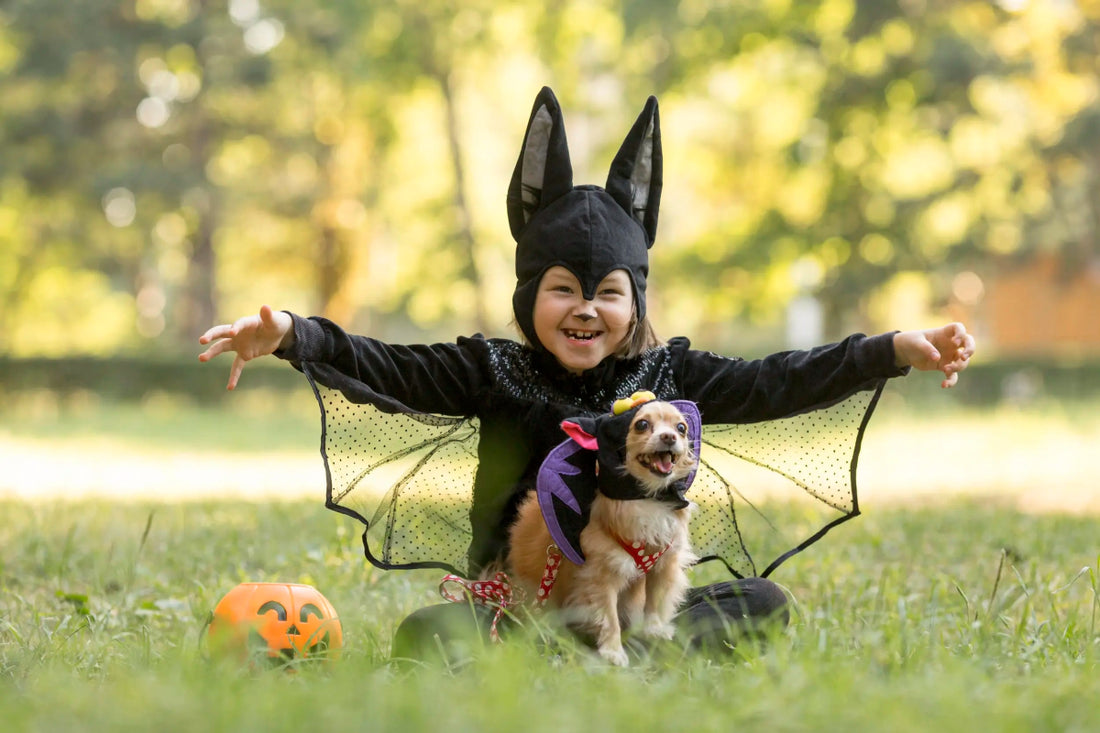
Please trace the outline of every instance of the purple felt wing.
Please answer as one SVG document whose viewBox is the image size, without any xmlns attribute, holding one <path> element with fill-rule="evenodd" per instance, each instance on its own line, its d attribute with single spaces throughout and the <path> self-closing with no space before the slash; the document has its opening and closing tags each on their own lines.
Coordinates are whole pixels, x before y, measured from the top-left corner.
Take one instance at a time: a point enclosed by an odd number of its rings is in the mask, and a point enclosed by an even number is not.
<svg viewBox="0 0 1100 733">
<path fill-rule="evenodd" d="M 683 400 L 673 400 L 669 402 L 679 409 L 687 421 L 692 441 L 692 449 L 697 461 L 700 457 L 702 429 L 701 416 L 697 406 L 694 402 Z M 685 489 L 691 486 L 696 474 L 694 470 L 686 477 Z"/>
<path fill-rule="evenodd" d="M 536 494 L 543 517 L 553 539 L 565 557 L 579 565 L 585 562 L 579 547 L 579 536 L 574 538 L 563 528 L 554 499 L 556 498 L 570 510 L 576 513 L 578 520 L 582 515 L 582 509 L 577 497 L 565 481 L 564 476 L 578 476 L 582 470 L 568 459 L 585 450 L 572 439 L 567 439 L 553 449 L 547 456 L 540 467 L 536 483 Z"/>
</svg>

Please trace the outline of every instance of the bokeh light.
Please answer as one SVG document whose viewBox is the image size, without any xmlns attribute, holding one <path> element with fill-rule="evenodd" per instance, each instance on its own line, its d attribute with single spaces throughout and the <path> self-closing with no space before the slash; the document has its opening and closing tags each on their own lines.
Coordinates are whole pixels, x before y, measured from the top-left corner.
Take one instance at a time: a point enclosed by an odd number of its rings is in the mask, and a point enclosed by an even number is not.
<svg viewBox="0 0 1100 733">
<path fill-rule="evenodd" d="M 115 227 L 127 227 L 134 221 L 137 212 L 135 196 L 128 188 L 114 188 L 107 192 L 102 199 L 103 211 L 108 221 Z"/>
</svg>

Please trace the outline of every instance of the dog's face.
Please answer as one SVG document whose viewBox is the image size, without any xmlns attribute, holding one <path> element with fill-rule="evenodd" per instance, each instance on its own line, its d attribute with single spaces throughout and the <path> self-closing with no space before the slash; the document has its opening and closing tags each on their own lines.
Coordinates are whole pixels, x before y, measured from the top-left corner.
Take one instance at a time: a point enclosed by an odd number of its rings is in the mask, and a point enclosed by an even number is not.
<svg viewBox="0 0 1100 733">
<path fill-rule="evenodd" d="M 696 457 L 693 452 L 688 422 L 675 406 L 667 402 L 651 401 L 640 406 L 633 417 L 626 439 L 624 469 L 651 493 L 655 493 L 688 475 L 696 467 Z"/>
</svg>

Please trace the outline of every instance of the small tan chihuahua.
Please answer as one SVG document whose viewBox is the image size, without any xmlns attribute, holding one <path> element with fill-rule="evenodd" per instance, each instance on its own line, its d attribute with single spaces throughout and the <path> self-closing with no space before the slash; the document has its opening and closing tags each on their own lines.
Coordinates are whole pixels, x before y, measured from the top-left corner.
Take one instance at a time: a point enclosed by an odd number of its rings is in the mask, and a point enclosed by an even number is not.
<svg viewBox="0 0 1100 733">
<path fill-rule="evenodd" d="M 563 610 L 566 623 L 579 632 L 593 634 L 599 656 L 620 667 L 629 664 L 620 639 L 622 630 L 640 624 L 644 635 L 668 639 L 673 635 L 672 619 L 689 586 L 685 570 L 697 560 L 689 545 L 688 522 L 694 506 L 683 497 L 698 464 L 692 432 L 699 429 L 698 413 L 693 423 L 672 403 L 655 400 L 651 393 L 636 393 L 629 408 L 616 402 L 620 414 L 602 416 L 587 424 L 597 428 L 591 434 L 568 420 L 562 426 L 583 448 L 598 451 L 596 487 L 587 522 L 579 534 L 580 558 L 564 546 L 559 566 L 554 559 L 555 540 L 544 516 L 549 505 L 533 492 L 523 502 L 510 533 L 509 575 L 527 592 L 527 597 Z"/>
</svg>

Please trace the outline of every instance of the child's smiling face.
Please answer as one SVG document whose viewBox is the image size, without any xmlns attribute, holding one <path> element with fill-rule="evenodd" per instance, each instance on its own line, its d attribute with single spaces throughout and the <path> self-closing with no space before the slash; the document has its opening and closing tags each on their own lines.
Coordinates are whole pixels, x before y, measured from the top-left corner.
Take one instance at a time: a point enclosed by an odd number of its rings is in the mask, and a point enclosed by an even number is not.
<svg viewBox="0 0 1100 733">
<path fill-rule="evenodd" d="M 535 302 L 533 318 L 535 330 L 540 343 L 570 372 L 578 374 L 599 364 L 602 360 L 616 351 L 629 334 L 634 308 L 631 280 L 626 270 L 614 270 L 600 282 L 593 300 L 585 300 L 579 280 L 563 266 L 553 266 L 544 273 L 540 282 Z"/>
</svg>

